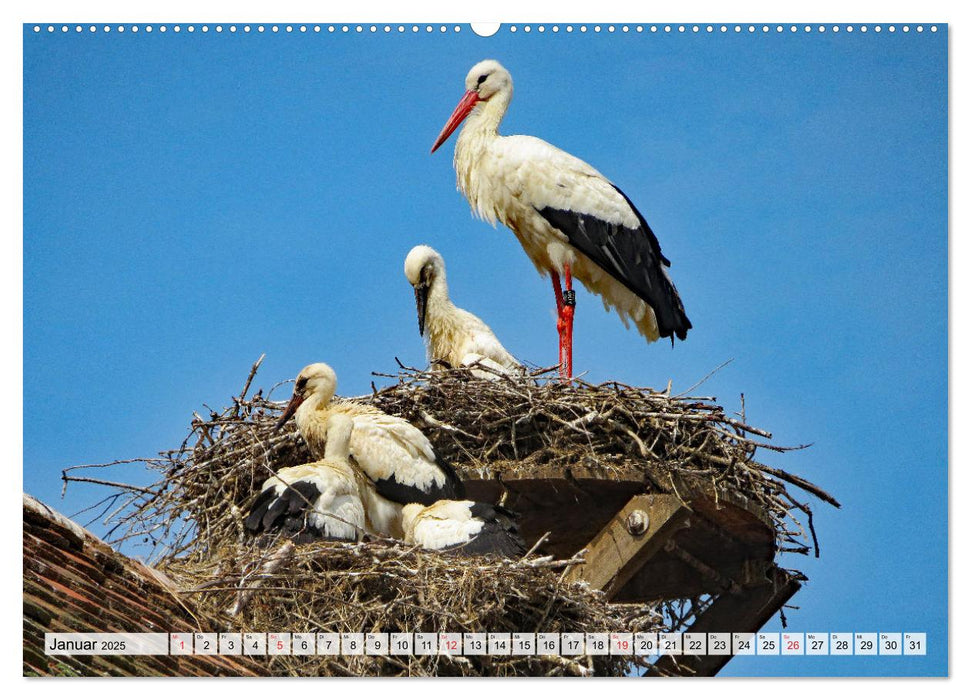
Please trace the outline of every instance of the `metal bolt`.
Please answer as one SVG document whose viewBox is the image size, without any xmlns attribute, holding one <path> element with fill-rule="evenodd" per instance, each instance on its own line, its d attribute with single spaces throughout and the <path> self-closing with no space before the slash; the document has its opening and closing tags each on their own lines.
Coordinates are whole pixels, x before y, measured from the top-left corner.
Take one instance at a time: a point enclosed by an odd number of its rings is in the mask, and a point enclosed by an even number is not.
<svg viewBox="0 0 971 700">
<path fill-rule="evenodd" d="M 629 533 L 634 536 L 638 536 L 642 535 L 648 530 L 649 524 L 649 516 L 642 510 L 634 510 L 628 517 L 626 521 L 626 527 Z"/>
</svg>

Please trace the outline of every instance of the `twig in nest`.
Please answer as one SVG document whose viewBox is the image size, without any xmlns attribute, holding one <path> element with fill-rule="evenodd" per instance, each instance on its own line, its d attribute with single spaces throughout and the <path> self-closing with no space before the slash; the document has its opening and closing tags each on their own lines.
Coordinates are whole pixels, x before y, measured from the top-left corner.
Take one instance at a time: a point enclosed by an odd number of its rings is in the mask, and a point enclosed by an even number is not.
<svg viewBox="0 0 971 700">
<path fill-rule="evenodd" d="M 227 610 L 227 614 L 234 617 L 240 614 L 265 579 L 276 573 L 291 556 L 295 546 L 292 541 L 288 540 L 267 558 L 266 562 L 259 572 L 261 577 L 257 579 L 253 586 L 241 590 L 231 608 Z"/>
<path fill-rule="evenodd" d="M 729 364 L 734 361 L 734 358 L 730 358 L 722 363 L 712 370 L 696 383 L 673 397 L 678 398 L 685 396 L 704 383 L 715 374 Z"/>
<path fill-rule="evenodd" d="M 243 401 L 245 400 L 246 394 L 249 389 L 250 385 L 265 357 L 265 353 L 264 352 L 252 366 L 242 390 L 238 398 L 234 400 L 234 416 L 238 416 L 239 410 Z"/>
</svg>

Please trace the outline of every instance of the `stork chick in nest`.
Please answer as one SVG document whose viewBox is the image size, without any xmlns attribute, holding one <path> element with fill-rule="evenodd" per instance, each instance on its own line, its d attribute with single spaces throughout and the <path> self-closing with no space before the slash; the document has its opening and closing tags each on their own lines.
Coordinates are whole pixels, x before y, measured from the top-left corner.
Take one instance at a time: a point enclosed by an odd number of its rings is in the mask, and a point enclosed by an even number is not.
<svg viewBox="0 0 971 700">
<path fill-rule="evenodd" d="M 465 490 L 454 469 L 436 456 L 429 440 L 420 430 L 402 418 L 386 414 L 374 407 L 347 400 L 334 400 L 337 382 L 336 373 L 326 363 L 315 363 L 304 368 L 297 377 L 293 395 L 276 426 L 280 428 L 293 415 L 300 434 L 307 443 L 311 453 L 317 458 L 323 455 L 328 441 L 327 423 L 336 415 L 347 415 L 352 422 L 349 447 L 352 458 L 374 484 L 377 494 L 397 504 L 419 503 L 429 505 L 441 499 L 462 498 Z"/>
<path fill-rule="evenodd" d="M 426 549 L 435 550 L 450 549 L 463 554 L 493 554 L 508 558 L 521 557 L 526 551 L 525 543 L 519 534 L 513 513 L 501 506 L 469 501 L 442 500 L 426 508 L 416 504 L 406 505 L 403 509 L 404 539 L 406 543 L 419 545 Z"/>
<path fill-rule="evenodd" d="M 366 515 L 361 493 L 367 488 L 367 478 L 349 462 L 349 450 L 352 422 L 347 416 L 338 415 L 328 422 L 326 454 L 323 460 L 282 469 L 264 482 L 261 492 L 244 523 L 247 530 L 254 534 L 262 532 L 280 531 L 299 542 L 323 539 L 358 540 L 366 528 Z"/>
<path fill-rule="evenodd" d="M 444 260 L 438 252 L 425 244 L 413 248 L 406 258 L 404 268 L 405 276 L 414 288 L 417 309 L 419 332 L 426 340 L 428 359 L 432 364 L 441 363 L 453 367 L 480 365 L 494 372 L 473 372 L 478 376 L 495 379 L 496 373 L 505 374 L 521 368 L 520 364 L 503 346 L 492 331 L 481 319 L 469 312 L 455 306 L 449 297 Z"/>
</svg>

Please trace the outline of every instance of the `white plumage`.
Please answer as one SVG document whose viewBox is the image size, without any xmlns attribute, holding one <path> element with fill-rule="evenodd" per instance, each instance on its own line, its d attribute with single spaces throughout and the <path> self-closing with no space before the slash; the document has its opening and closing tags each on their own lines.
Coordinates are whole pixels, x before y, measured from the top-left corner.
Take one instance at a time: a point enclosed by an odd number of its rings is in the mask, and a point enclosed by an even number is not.
<svg viewBox="0 0 971 700">
<path fill-rule="evenodd" d="M 507 557 L 516 557 L 525 553 L 525 545 L 518 533 L 513 514 L 502 507 L 468 501 L 441 500 L 427 507 L 416 504 L 405 505 L 402 512 L 405 542 L 433 550 L 452 549 L 468 554 L 496 554 Z"/>
<path fill-rule="evenodd" d="M 359 472 L 360 478 L 359 482 L 361 499 L 364 506 L 366 530 L 370 534 L 399 539 L 403 538 L 402 509 L 402 504 L 390 500 L 379 494 L 375 485 L 366 475 Z"/>
<path fill-rule="evenodd" d="M 333 401 L 337 381 L 335 372 L 325 363 L 315 363 L 304 368 L 297 377 L 293 395 L 278 424 L 279 428 L 293 415 L 299 431 L 315 458 L 323 454 L 328 440 L 327 425 L 332 416 L 343 414 L 352 420 L 353 427 L 350 437 L 350 453 L 356 463 L 374 483 L 378 494 L 395 503 L 417 503 L 430 504 L 440 499 L 461 497 L 465 492 L 452 467 L 437 459 L 431 444 L 421 431 L 402 418 L 388 415 L 373 407 L 345 400 Z"/>
<path fill-rule="evenodd" d="M 325 458 L 315 462 L 282 469 L 264 482 L 261 493 L 254 504 L 245 522 L 246 529 L 254 533 L 280 531 L 304 540 L 327 539 L 356 540 L 366 530 L 367 520 L 361 492 L 367 490 L 367 478 L 353 467 L 349 460 L 349 446 L 352 424 L 347 416 L 335 416 L 327 425 L 327 448 Z"/>
<path fill-rule="evenodd" d="M 496 60 L 485 60 L 473 67 L 466 79 L 467 90 L 433 146 L 434 152 L 468 116 L 456 143 L 454 163 L 459 190 L 465 195 L 476 215 L 494 224 L 498 221 L 511 228 L 541 275 L 551 274 L 557 296 L 562 361 L 570 352 L 573 319 L 571 275 L 580 280 L 589 291 L 600 295 L 606 308 L 615 310 L 627 326 L 631 320 L 649 342 L 665 337 L 684 339 L 691 326 L 677 292 L 665 269 L 671 264 L 663 255 L 654 233 L 626 195 L 590 165 L 540 139 L 529 136 L 499 136 L 498 128 L 513 95 L 512 77 Z M 560 275 L 565 276 L 567 295 L 560 293 Z"/>
<path fill-rule="evenodd" d="M 438 252 L 425 244 L 413 248 L 406 258 L 404 268 L 405 276 L 414 288 L 420 333 L 426 340 L 429 362 L 444 362 L 452 367 L 481 365 L 504 374 L 520 368 L 520 364 L 503 346 L 493 332 L 481 319 L 469 312 L 455 306 L 449 297 L 444 260 Z M 496 376 L 488 372 L 476 372 L 480 376 L 488 378 Z"/>
</svg>

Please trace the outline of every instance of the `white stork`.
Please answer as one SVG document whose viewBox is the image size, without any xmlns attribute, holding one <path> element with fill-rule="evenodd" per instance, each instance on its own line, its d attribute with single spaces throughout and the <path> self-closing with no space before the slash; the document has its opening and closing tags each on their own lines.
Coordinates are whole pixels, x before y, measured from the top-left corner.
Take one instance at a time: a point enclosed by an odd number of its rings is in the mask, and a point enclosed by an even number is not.
<svg viewBox="0 0 971 700">
<path fill-rule="evenodd" d="M 281 531 L 299 541 L 322 539 L 357 540 L 366 528 L 365 508 L 361 496 L 367 478 L 354 469 L 349 460 L 349 446 L 353 422 L 347 416 L 337 415 L 328 423 L 326 455 L 323 460 L 282 469 L 264 482 L 261 492 L 244 523 L 247 530 L 253 533 Z"/>
<path fill-rule="evenodd" d="M 245 522 L 246 529 L 255 534 L 264 531 L 280 530 L 299 541 L 322 539 L 356 540 L 365 532 L 385 537 L 403 538 L 402 505 L 389 501 L 378 494 L 375 485 L 350 459 L 350 442 L 353 429 L 353 419 L 345 413 L 335 413 L 328 417 L 325 428 L 327 437 L 324 459 L 311 463 L 282 469 L 264 482 L 262 490 Z"/>
<path fill-rule="evenodd" d="M 386 414 L 374 407 L 345 400 L 333 401 L 337 381 L 335 372 L 325 363 L 315 363 L 304 368 L 297 377 L 293 395 L 277 424 L 277 430 L 294 414 L 297 427 L 315 457 L 323 455 L 328 438 L 327 429 L 328 421 L 336 414 L 345 414 L 353 420 L 353 428 L 350 438 L 350 455 L 374 483 L 378 494 L 398 504 L 419 503 L 427 505 L 444 498 L 460 498 L 464 496 L 464 487 L 452 467 L 436 457 L 431 444 L 421 431 L 402 418 Z"/>
<path fill-rule="evenodd" d="M 631 319 L 648 342 L 660 337 L 685 339 L 690 324 L 677 291 L 666 271 L 671 262 L 662 254 L 656 236 L 628 197 L 615 185 L 583 161 L 533 136 L 500 136 L 497 130 L 512 98 L 513 86 L 509 72 L 493 59 L 476 64 L 466 78 L 466 91 L 431 148 L 433 153 L 467 117 L 456 144 L 454 162 L 458 186 L 477 215 L 495 225 L 499 220 L 513 231 L 541 275 L 551 274 L 557 306 L 561 374 L 572 377 L 572 335 L 575 301 L 571 278 L 578 278 L 588 290 L 600 295 L 606 308 L 616 310 L 626 326 Z M 566 292 L 561 289 L 560 275 L 564 278 Z"/>
<path fill-rule="evenodd" d="M 468 366 L 478 364 L 503 374 L 521 367 L 514 357 L 504 348 L 490 328 L 478 317 L 454 305 L 449 297 L 444 260 L 438 252 L 425 244 L 413 248 L 406 258 L 404 268 L 405 276 L 414 288 L 418 319 L 419 332 L 426 340 L 429 362 L 446 362 L 450 367 Z M 494 374 L 479 371 L 478 376 L 495 378 Z"/>
<path fill-rule="evenodd" d="M 403 507 L 404 539 L 406 543 L 419 545 L 426 549 L 434 550 L 449 549 L 465 554 L 495 554 L 508 558 L 521 557 L 526 551 L 525 544 L 519 534 L 513 513 L 502 507 L 468 501 L 441 500 L 430 506 L 424 507 L 418 504 L 410 504 Z"/>
</svg>

